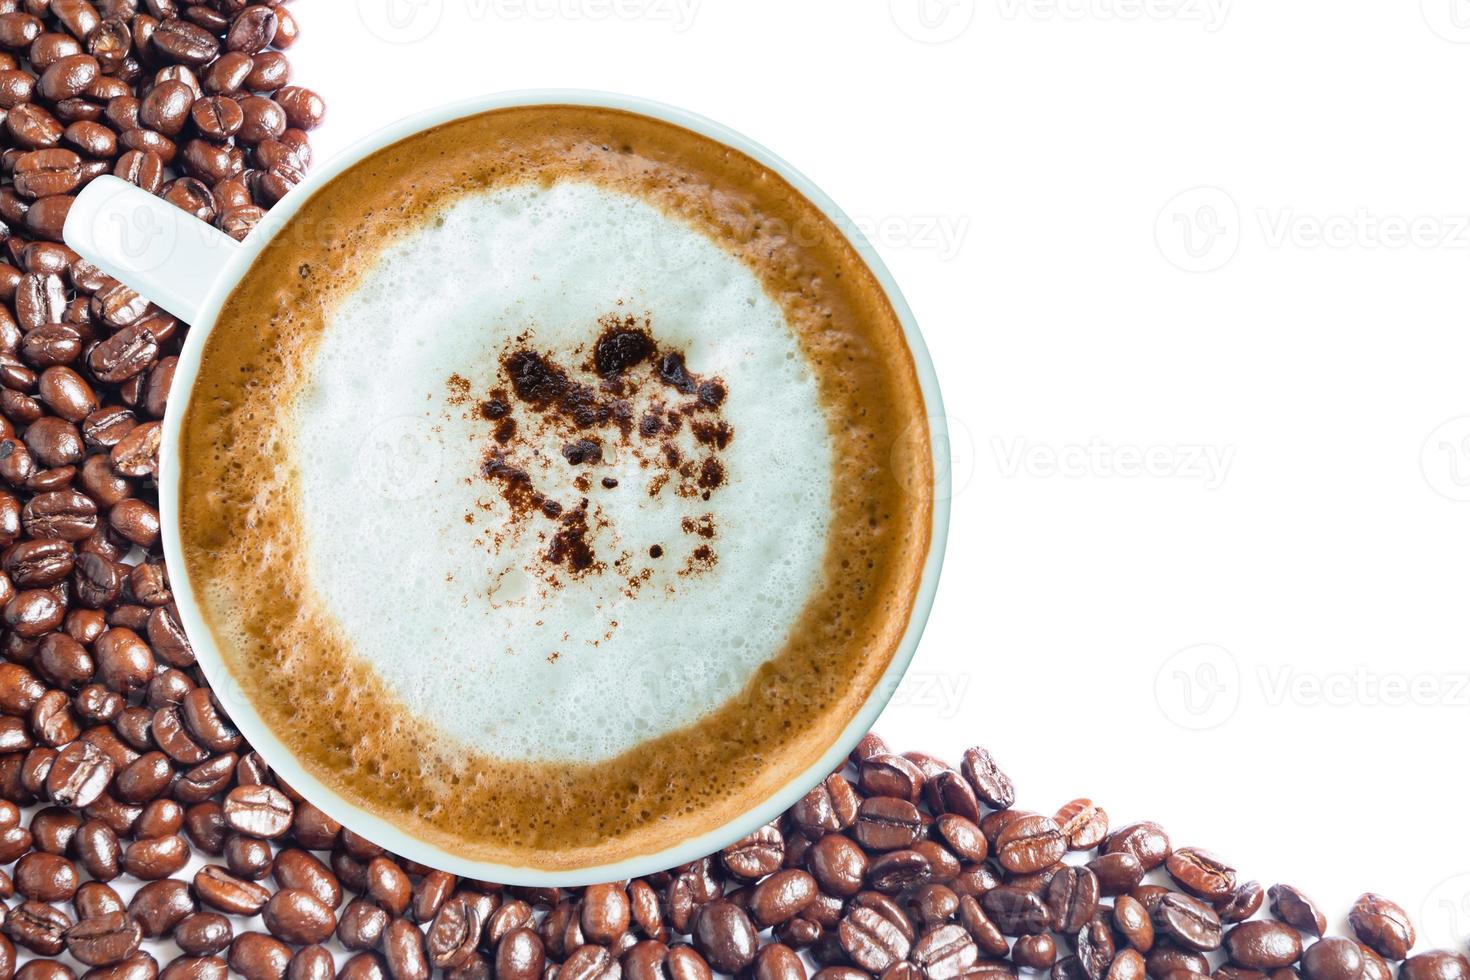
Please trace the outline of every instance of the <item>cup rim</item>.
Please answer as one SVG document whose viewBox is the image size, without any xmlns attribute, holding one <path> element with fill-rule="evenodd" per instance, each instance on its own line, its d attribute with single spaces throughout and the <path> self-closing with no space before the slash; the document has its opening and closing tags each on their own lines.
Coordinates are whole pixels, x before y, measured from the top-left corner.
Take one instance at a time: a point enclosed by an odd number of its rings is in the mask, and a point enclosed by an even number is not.
<svg viewBox="0 0 1470 980">
<path fill-rule="evenodd" d="M 588 89 L 538 88 L 499 92 L 461 100 L 404 117 L 360 139 L 332 157 L 283 198 L 225 264 L 189 332 L 175 369 L 172 404 L 163 421 L 159 484 L 163 548 L 179 617 L 200 665 L 237 728 L 277 775 L 305 798 L 348 829 L 412 861 L 470 878 L 520 886 L 551 887 L 629 879 L 684 864 L 715 852 L 777 818 L 830 772 L 837 770 L 888 703 L 911 662 L 934 601 L 946 547 L 952 487 L 947 424 L 935 369 L 913 314 L 882 258 L 852 220 L 810 179 L 763 145 L 716 121 L 684 109 L 641 97 Z M 184 561 L 178 518 L 181 474 L 176 463 L 182 422 L 192 400 L 203 348 L 225 300 L 283 226 L 317 190 L 376 151 L 435 126 L 491 110 L 540 105 L 575 105 L 623 110 L 678 125 L 741 152 L 777 173 L 839 228 L 875 277 L 899 319 L 915 368 L 928 420 L 934 477 L 930 544 L 908 622 L 887 667 L 861 707 L 827 751 L 758 804 L 724 824 L 666 848 L 595 866 L 551 870 L 467 859 L 414 836 L 337 794 L 305 769 L 266 724 L 223 661 L 211 630 L 203 620 Z"/>
</svg>

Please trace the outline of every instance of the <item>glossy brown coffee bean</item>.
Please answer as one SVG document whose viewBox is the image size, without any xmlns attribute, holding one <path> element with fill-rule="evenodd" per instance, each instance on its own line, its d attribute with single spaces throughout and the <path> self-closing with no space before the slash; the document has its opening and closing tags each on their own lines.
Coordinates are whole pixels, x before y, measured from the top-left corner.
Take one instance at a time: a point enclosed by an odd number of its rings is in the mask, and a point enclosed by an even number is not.
<svg viewBox="0 0 1470 980">
<path fill-rule="evenodd" d="M 784 842 L 780 832 L 775 826 L 767 825 L 722 850 L 720 855 L 722 863 L 729 872 L 739 878 L 750 880 L 757 880 L 781 868 L 784 857 Z"/>
<path fill-rule="evenodd" d="M 1245 921 L 1256 914 L 1264 903 L 1265 891 L 1258 881 L 1247 881 L 1236 886 L 1229 894 L 1213 903 L 1214 907 L 1222 922 L 1227 924 Z"/>
<path fill-rule="evenodd" d="M 102 916 L 84 919 L 67 930 L 65 940 L 68 951 L 79 961 L 93 967 L 119 964 L 131 958 L 138 950 L 143 939 L 142 927 L 123 912 L 113 912 Z"/>
<path fill-rule="evenodd" d="M 1290 966 L 1298 960 L 1302 953 L 1302 943 L 1299 935 L 1295 929 L 1283 923 L 1269 920 L 1253 920 L 1232 927 L 1225 936 L 1224 947 L 1231 963 L 1248 969 L 1269 970 Z"/>
<path fill-rule="evenodd" d="M 196 912 L 181 919 L 173 930 L 173 939 L 186 954 L 193 956 L 206 956 L 218 954 L 227 949 L 233 938 L 233 928 L 229 918 L 214 912 Z"/>
<path fill-rule="evenodd" d="M 1055 942 L 1049 934 L 1021 936 L 1017 939 L 1011 952 L 1011 956 L 1018 967 L 1038 972 L 1051 969 L 1057 961 L 1057 948 Z"/>
<path fill-rule="evenodd" d="M 893 797 L 872 797 L 861 802 L 852 832 L 858 843 L 869 851 L 892 851 L 910 847 L 918 841 L 925 828 L 918 809 L 905 799 Z"/>
<path fill-rule="evenodd" d="M 342 911 L 336 932 L 339 941 L 348 950 L 364 950 L 377 948 L 385 932 L 391 917 L 380 906 L 368 899 L 358 898 L 349 902 Z"/>
<path fill-rule="evenodd" d="M 395 980 L 428 980 L 431 971 L 427 959 L 423 934 L 416 925 L 404 918 L 397 918 L 390 923 L 384 935 L 383 952 L 389 972 Z"/>
<path fill-rule="evenodd" d="M 750 965 L 756 954 L 758 945 L 755 927 L 746 912 L 733 903 L 720 898 L 701 907 L 695 915 L 692 936 L 695 948 L 712 967 L 723 972 L 734 973 Z"/>
<path fill-rule="evenodd" d="M 1401 966 L 1399 975 L 1402 980 L 1470 980 L 1470 961 L 1464 954 L 1450 950 L 1435 950 L 1413 956 L 1405 960 Z"/>
<path fill-rule="evenodd" d="M 238 832 L 255 838 L 272 839 L 284 835 L 290 828 L 294 812 L 293 804 L 283 793 L 271 786 L 238 786 L 226 796 L 223 806 L 226 824 Z"/>
<path fill-rule="evenodd" d="M 252 916 L 259 913 L 270 899 L 270 891 L 254 882 L 236 877 L 223 868 L 207 864 L 197 872 L 193 880 L 193 888 L 201 903 L 207 907 L 223 912 L 239 915 Z"/>
<path fill-rule="evenodd" d="M 1213 909 L 1198 900 L 1182 894 L 1170 893 L 1162 898 L 1153 911 L 1152 916 L 1157 934 L 1162 934 L 1181 947 L 1199 952 L 1208 952 L 1219 948 L 1223 939 L 1222 927 L 1218 916 Z"/>
<path fill-rule="evenodd" d="M 1362 948 L 1353 940 L 1340 937 L 1327 937 L 1306 947 L 1301 960 L 1301 971 L 1306 980 L 1366 980 L 1364 959 Z"/>
<path fill-rule="evenodd" d="M 1136 858 L 1146 872 L 1163 865 L 1172 851 L 1172 845 L 1166 832 L 1158 824 L 1150 822 L 1139 822 L 1121 828 L 1110 835 L 1104 845 L 1104 854 L 1126 853 Z"/>
<path fill-rule="evenodd" d="M 1021 874 L 1033 873 L 1056 863 L 1066 853 L 1067 843 L 1056 823 L 1051 818 L 1035 814 L 1022 817 L 1008 824 L 996 838 L 996 853 L 1002 867 L 1011 872 Z"/>
<path fill-rule="evenodd" d="M 1349 923 L 1358 940 L 1388 959 L 1404 959 L 1414 944 L 1416 936 L 1414 928 L 1406 912 L 1398 905 L 1381 896 L 1366 892 L 1356 900 L 1349 914 Z"/>
<path fill-rule="evenodd" d="M 308 945 L 325 941 L 336 929 L 337 921 L 331 907 L 306 890 L 298 888 L 285 888 L 271 896 L 262 910 L 263 921 L 271 934 L 282 940 L 299 945 Z"/>
<path fill-rule="evenodd" d="M 992 809 L 1003 810 L 1012 806 L 1015 800 L 1014 786 L 1009 778 L 999 767 L 991 754 L 984 748 L 974 747 L 965 751 L 960 771 L 970 783 L 978 798 Z"/>
<path fill-rule="evenodd" d="M 238 935 L 232 940 L 227 959 L 229 968 L 249 980 L 283 980 L 289 967 L 292 953 L 286 944 L 266 934 L 257 932 L 246 932 Z"/>
<path fill-rule="evenodd" d="M 177 834 L 159 837 L 140 839 L 133 842 L 124 849 L 123 868 L 135 877 L 148 881 L 169 877 L 183 869 L 189 860 L 190 849 L 186 840 Z"/>
</svg>

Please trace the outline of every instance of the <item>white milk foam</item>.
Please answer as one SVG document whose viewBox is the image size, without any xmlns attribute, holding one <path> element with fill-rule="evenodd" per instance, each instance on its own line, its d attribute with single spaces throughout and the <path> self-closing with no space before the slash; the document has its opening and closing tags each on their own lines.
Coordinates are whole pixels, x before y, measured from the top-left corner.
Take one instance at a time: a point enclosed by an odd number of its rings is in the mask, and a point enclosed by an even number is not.
<svg viewBox="0 0 1470 980">
<path fill-rule="evenodd" d="M 737 693 L 759 665 L 778 652 L 819 579 L 826 543 L 833 453 L 817 388 L 782 314 L 752 271 L 693 228 L 634 196 L 564 179 L 547 187 L 521 185 L 466 197 L 384 249 L 357 289 L 329 314 L 310 378 L 289 410 L 309 578 L 321 604 L 409 709 L 448 737 L 502 759 L 528 761 L 598 761 L 693 722 Z M 721 456 L 728 481 L 709 498 L 648 491 L 655 473 L 626 450 L 590 469 L 567 464 L 556 437 L 509 454 L 547 496 L 572 507 L 582 497 L 603 521 L 592 536 L 599 557 L 622 560 L 614 572 L 548 579 L 544 559 L 549 521 L 513 523 L 510 504 L 480 474 L 491 425 L 453 398 L 445 382 L 454 373 L 468 379 L 476 400 L 503 382 L 499 359 L 518 339 L 569 368 L 585 361 L 603 316 L 629 313 L 650 318 L 649 332 L 662 348 L 682 350 L 691 373 L 722 378 L 728 393 L 722 413 L 735 435 Z M 702 539 L 681 529 L 682 519 L 713 515 L 715 564 L 697 573 L 678 574 Z M 573 487 L 579 471 L 591 475 L 590 490 Z M 645 569 L 647 578 L 632 589 L 627 579 Z"/>
</svg>

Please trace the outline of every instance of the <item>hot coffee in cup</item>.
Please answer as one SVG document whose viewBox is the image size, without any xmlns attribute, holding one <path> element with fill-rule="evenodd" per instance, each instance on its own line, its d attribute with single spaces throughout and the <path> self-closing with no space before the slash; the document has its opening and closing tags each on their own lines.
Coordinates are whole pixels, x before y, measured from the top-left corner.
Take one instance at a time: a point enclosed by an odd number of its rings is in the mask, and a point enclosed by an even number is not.
<svg viewBox="0 0 1470 980">
<path fill-rule="evenodd" d="M 555 873 L 615 865 L 735 826 L 833 751 L 900 668 L 926 568 L 933 570 L 936 501 L 927 402 L 905 327 L 888 292 L 840 225 L 767 163 L 670 120 L 596 104 L 532 104 L 464 115 L 377 149 L 309 190 L 223 298 L 197 353 L 187 403 L 176 405 L 177 543 L 198 622 L 243 702 L 307 775 L 345 802 L 443 853 L 483 864 Z"/>
</svg>

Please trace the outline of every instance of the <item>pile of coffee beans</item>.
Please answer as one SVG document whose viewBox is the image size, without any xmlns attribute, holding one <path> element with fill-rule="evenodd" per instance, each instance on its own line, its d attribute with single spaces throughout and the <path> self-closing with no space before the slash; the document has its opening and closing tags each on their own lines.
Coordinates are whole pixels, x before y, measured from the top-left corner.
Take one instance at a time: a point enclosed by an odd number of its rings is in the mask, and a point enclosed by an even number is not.
<svg viewBox="0 0 1470 980">
<path fill-rule="evenodd" d="M 322 100 L 288 81 L 296 22 L 279 2 L 143 0 L 0 0 L 0 486 L 0 868 L 0 980 L 201 978 L 419 980 L 436 972 L 466 980 L 703 980 L 718 972 L 761 980 L 922 980 L 1049 971 L 1056 980 L 1389 980 L 1394 963 L 1403 980 L 1470 980 L 1470 963 L 1457 951 L 1414 952 L 1414 929 L 1403 909 L 1376 894 L 1361 897 L 1348 918 L 1353 937 L 1326 937 L 1326 918 L 1303 893 L 1283 884 L 1265 890 L 1204 849 L 1178 847 L 1152 822 L 1112 829 L 1103 809 L 1079 798 L 1050 816 L 1015 808 L 1012 784 L 983 749 L 971 749 L 957 769 L 922 753 L 894 754 L 874 735 L 779 820 L 707 859 L 640 879 L 568 890 L 512 888 L 462 879 L 401 859 L 342 827 L 275 778 L 234 728 L 200 673 L 178 619 L 160 550 L 156 486 L 160 426 L 185 326 L 59 244 L 73 194 L 97 175 L 114 172 L 241 239 L 301 176 L 311 157 L 306 133 L 323 119 Z"/>
<path fill-rule="evenodd" d="M 9 227 L 12 268 L 5 292 L 15 287 L 16 271 L 56 276 L 81 297 L 85 322 L 73 322 L 70 309 L 31 309 L 45 322 L 81 330 L 80 346 L 88 346 L 88 327 L 122 330 L 142 324 L 163 344 L 175 325 L 154 319 L 136 295 L 86 269 L 67 275 L 68 253 L 54 249 L 75 192 L 99 175 L 113 173 L 242 239 L 270 206 L 300 180 L 311 158 L 306 132 L 321 123 L 325 105 L 312 91 L 291 84 L 291 67 L 282 51 L 297 39 L 297 22 L 278 1 L 254 4 L 233 0 L 194 4 L 165 0 L 0 0 L 0 104 L 4 141 L 0 218 Z M 76 337 L 45 339 L 41 367 L 72 362 L 64 354 L 79 343 Z M 117 385 L 130 379 L 108 369 L 103 382 Z M 4 340 L 7 351 L 17 354 L 12 323 Z M 6 388 L 30 395 L 35 392 L 7 382 Z M 36 296 L 44 302 L 60 294 L 55 290 Z"/>
</svg>

